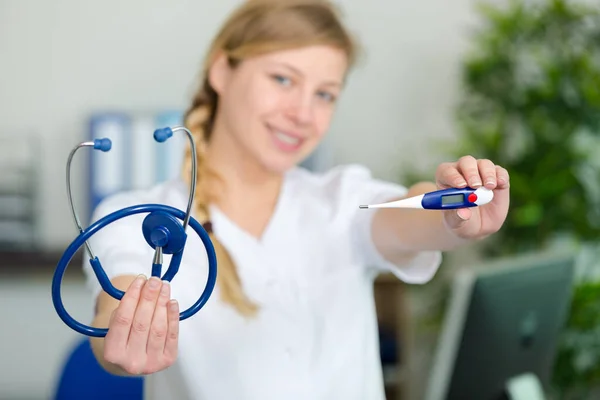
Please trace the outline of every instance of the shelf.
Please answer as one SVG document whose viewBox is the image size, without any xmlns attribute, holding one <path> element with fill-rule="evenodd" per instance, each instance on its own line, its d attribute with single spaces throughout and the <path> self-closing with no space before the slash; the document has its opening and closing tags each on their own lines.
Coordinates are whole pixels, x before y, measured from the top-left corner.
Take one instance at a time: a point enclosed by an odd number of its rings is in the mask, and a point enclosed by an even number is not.
<svg viewBox="0 0 600 400">
<path fill-rule="evenodd" d="M 39 171 L 39 142 L 38 138 L 24 134 L 14 134 L 0 135 L 0 169 L 2 173 L 0 177 L 0 249 L 22 250 L 35 247 L 37 242 L 37 225 L 38 215 L 36 207 L 39 187 L 37 183 Z"/>
<path fill-rule="evenodd" d="M 35 218 L 35 205 L 32 199 L 27 196 L 20 196 L 13 194 L 8 194 L 6 195 L 0 192 L 0 220 L 30 220 Z"/>
</svg>

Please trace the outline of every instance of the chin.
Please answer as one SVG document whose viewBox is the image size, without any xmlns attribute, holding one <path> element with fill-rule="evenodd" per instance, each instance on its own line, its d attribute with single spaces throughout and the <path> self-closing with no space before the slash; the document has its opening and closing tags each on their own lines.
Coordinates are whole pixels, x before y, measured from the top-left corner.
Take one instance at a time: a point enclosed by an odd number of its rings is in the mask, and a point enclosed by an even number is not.
<svg viewBox="0 0 600 400">
<path fill-rule="evenodd" d="M 264 169 L 271 173 L 276 174 L 283 174 L 297 166 L 305 157 L 303 157 L 305 152 L 298 152 L 293 154 L 289 153 L 283 153 L 277 151 L 273 152 L 269 152 L 269 156 L 263 153 L 263 157 L 260 161 Z"/>
<path fill-rule="evenodd" d="M 296 166 L 297 162 L 292 161 L 272 160 L 265 161 L 263 163 L 264 168 L 269 172 L 273 174 L 283 174 Z"/>
</svg>

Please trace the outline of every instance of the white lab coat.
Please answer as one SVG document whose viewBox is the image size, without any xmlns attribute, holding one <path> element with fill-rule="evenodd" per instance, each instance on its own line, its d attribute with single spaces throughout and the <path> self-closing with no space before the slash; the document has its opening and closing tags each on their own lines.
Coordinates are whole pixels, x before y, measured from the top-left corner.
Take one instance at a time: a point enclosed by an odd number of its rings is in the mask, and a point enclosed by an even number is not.
<svg viewBox="0 0 600 400">
<path fill-rule="evenodd" d="M 256 319 L 246 320 L 219 299 L 218 285 L 205 307 L 192 317 L 180 323 L 179 357 L 175 365 L 164 371 L 146 377 L 145 394 L 147 399 L 247 400 L 331 400 L 379 400 L 385 398 L 378 344 L 378 333 L 372 282 L 379 271 L 391 271 L 407 283 L 425 283 L 437 272 L 442 254 L 436 251 L 421 252 L 409 265 L 391 265 L 378 254 L 371 241 L 369 226 L 374 210 L 358 209 L 359 204 L 382 202 L 406 194 L 406 188 L 373 179 L 367 169 L 348 164 L 318 175 L 298 167 L 288 173 L 274 214 L 262 238 L 256 239 L 238 227 L 215 207 L 210 208 L 214 232 L 233 257 L 246 292 L 261 308 Z M 144 215 L 121 219 L 92 238 L 93 249 L 110 277 L 122 274 L 150 274 L 153 251 L 143 239 L 141 225 Z M 190 230 L 184 257 L 178 273 L 172 281 L 172 297 L 178 299 L 182 311 L 195 302 L 204 288 L 207 272 L 204 248 L 199 238 Z M 94 219 L 121 208 L 140 203 L 164 203 L 185 211 L 189 187 L 181 181 L 170 181 L 148 190 L 123 193 L 110 197 L 96 209 Z M 86 265 L 85 269 L 93 297 L 101 290 L 91 269 Z M 169 258 L 165 257 L 164 274 Z"/>
</svg>

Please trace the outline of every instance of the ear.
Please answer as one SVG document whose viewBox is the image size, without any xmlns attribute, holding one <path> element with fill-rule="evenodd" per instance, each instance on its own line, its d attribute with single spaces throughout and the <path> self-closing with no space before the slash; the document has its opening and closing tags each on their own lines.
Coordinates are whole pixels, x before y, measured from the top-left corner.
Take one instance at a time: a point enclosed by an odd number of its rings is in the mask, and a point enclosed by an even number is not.
<svg viewBox="0 0 600 400">
<path fill-rule="evenodd" d="M 220 53 L 215 59 L 211 65 L 208 72 L 208 79 L 211 86 L 217 94 L 221 95 L 225 87 L 228 80 L 231 69 L 227 57 L 224 53 Z"/>
</svg>

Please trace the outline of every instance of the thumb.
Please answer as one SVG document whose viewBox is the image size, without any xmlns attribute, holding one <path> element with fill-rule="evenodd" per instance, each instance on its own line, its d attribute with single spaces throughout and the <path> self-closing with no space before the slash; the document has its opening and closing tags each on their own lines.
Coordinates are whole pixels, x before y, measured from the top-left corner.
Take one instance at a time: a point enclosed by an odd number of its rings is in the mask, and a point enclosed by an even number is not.
<svg viewBox="0 0 600 400">
<path fill-rule="evenodd" d="M 470 219 L 472 215 L 472 211 L 467 208 L 459 208 L 461 209 L 450 210 L 444 211 L 444 218 L 447 225 L 450 229 L 455 230 L 460 228 Z"/>
</svg>

